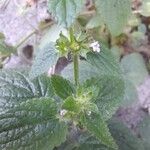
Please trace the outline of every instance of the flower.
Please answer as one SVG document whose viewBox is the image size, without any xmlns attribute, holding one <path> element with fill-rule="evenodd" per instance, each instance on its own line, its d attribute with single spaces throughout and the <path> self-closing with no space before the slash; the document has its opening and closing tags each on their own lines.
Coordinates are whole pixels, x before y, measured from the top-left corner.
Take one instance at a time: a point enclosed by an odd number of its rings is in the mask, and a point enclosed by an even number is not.
<svg viewBox="0 0 150 150">
<path fill-rule="evenodd" d="M 88 111 L 87 115 L 90 116 L 92 112 L 90 111 Z"/>
<path fill-rule="evenodd" d="M 60 115 L 63 117 L 67 112 L 68 111 L 64 109 L 60 111 Z"/>
<path fill-rule="evenodd" d="M 92 48 L 94 52 L 100 52 L 100 43 L 99 45 L 98 41 L 96 41 L 90 44 L 91 49 Z"/>
</svg>

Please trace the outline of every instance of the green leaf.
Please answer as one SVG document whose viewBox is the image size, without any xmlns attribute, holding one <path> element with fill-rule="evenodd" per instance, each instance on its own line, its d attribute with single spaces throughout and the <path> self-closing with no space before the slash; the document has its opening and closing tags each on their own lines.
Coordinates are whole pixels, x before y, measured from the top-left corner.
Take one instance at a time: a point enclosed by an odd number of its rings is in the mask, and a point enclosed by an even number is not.
<svg viewBox="0 0 150 150">
<path fill-rule="evenodd" d="M 116 76 L 112 76 L 106 75 L 104 76 L 102 76 L 95 78 L 90 79 L 87 81 L 89 86 L 93 85 L 99 88 L 99 93 L 97 97 L 95 99 L 95 103 L 96 103 L 99 110 L 105 120 L 107 120 L 111 118 L 112 116 L 123 102 L 124 94 L 125 90 L 124 81 L 123 79 Z"/>
<path fill-rule="evenodd" d="M 76 100 L 72 97 L 68 97 L 65 101 L 62 106 L 62 108 L 67 110 L 70 111 L 75 112 L 79 112 L 80 110 L 80 106 L 78 105 Z"/>
<path fill-rule="evenodd" d="M 112 148 L 108 148 L 108 147 L 100 143 L 101 142 L 94 137 L 86 133 L 84 133 L 80 135 L 77 146 L 72 150 L 86 150 L 84 149 L 89 150 L 114 150 Z"/>
<path fill-rule="evenodd" d="M 108 27 L 112 35 L 116 36 L 122 33 L 124 27 L 127 23 L 127 21 L 129 17 L 131 14 L 131 4 L 130 0 L 95 0 L 96 8 L 99 14 L 101 14 L 101 16 Z"/>
<path fill-rule="evenodd" d="M 45 76 L 39 77 L 31 81 L 27 76 L 27 73 L 23 72 L 19 72 L 11 70 L 4 70 L 0 72 L 0 132 L 0 149 L 14 150 L 19 149 L 25 150 L 26 149 L 45 150 L 50 149 L 48 150 L 53 150 L 54 147 L 59 145 L 65 141 L 66 136 L 67 132 L 67 128 L 65 124 L 61 122 L 56 118 L 57 112 L 57 108 L 56 101 L 52 100 L 53 92 L 51 84 L 51 79 Z"/>
<path fill-rule="evenodd" d="M 95 67 L 100 74 L 107 74 L 116 75 L 121 74 L 121 71 L 119 63 L 117 61 L 111 52 L 108 48 L 101 44 L 100 43 L 101 47 L 101 52 L 99 53 L 89 52 L 87 55 L 87 60 L 93 67 L 93 68 Z"/>
<path fill-rule="evenodd" d="M 72 83 L 62 77 L 57 75 L 53 75 L 51 78 L 53 87 L 56 94 L 56 96 L 57 94 L 60 98 L 65 99 L 70 96 L 74 94 L 75 92 L 74 86 L 71 84 Z"/>
<path fill-rule="evenodd" d="M 149 115 L 145 115 L 147 116 L 144 116 L 143 120 L 138 124 L 137 129 L 138 130 L 142 141 L 145 148 L 144 150 L 149 150 L 150 148 L 150 141 L 149 143 L 150 139 L 150 116 Z"/>
<path fill-rule="evenodd" d="M 128 79 L 130 81 L 137 87 L 139 85 L 148 77 L 148 73 L 143 57 L 138 53 L 133 53 L 124 57 L 123 58 L 121 62 L 121 65 L 123 69 L 125 75 Z"/>
<path fill-rule="evenodd" d="M 0 32 L 0 40 L 4 40 L 5 39 L 5 35 L 4 34 Z"/>
<path fill-rule="evenodd" d="M 0 55 L 6 55 L 6 56 L 11 54 L 17 51 L 16 50 L 14 47 L 8 45 L 2 40 L 0 40 Z"/>
<path fill-rule="evenodd" d="M 87 29 L 90 29 L 98 27 L 103 25 L 104 23 L 101 16 L 98 14 L 96 14 L 96 15 L 92 17 L 89 21 L 86 26 Z"/>
<path fill-rule="evenodd" d="M 30 76 L 32 78 L 34 78 L 46 72 L 48 72 L 49 68 L 56 64 L 58 58 L 58 54 L 55 47 L 54 43 L 50 42 L 52 43 L 50 43 L 46 45 L 42 48 L 41 48 L 37 54 L 33 63 L 33 65 L 31 69 Z"/>
<path fill-rule="evenodd" d="M 83 82 L 92 77 L 95 77 L 105 75 L 112 75 L 121 76 L 122 72 L 119 64 L 109 49 L 102 45 L 101 46 L 101 52 L 99 53 L 89 52 L 87 55 L 87 61 L 80 61 L 79 70 L 79 76 L 80 82 Z M 63 76 L 71 81 L 73 80 L 73 64 L 71 63 L 63 70 L 61 74 Z"/>
<path fill-rule="evenodd" d="M 85 1 L 83 0 L 77 1 L 79 0 L 54 0 L 56 1 L 52 0 L 49 0 L 48 3 L 48 8 L 49 12 L 51 12 L 57 19 L 59 24 L 64 25 L 66 27 L 71 27 L 69 26 L 73 24 L 75 20 L 78 15 L 82 9 L 84 5 Z"/>
<path fill-rule="evenodd" d="M 142 141 L 134 135 L 135 134 L 121 122 L 117 119 L 116 118 L 112 118 L 109 122 L 109 128 L 112 135 L 116 141 L 117 145 L 118 143 L 119 150 L 147 150 L 145 149 L 144 149 Z"/>
<path fill-rule="evenodd" d="M 107 126 L 107 124 L 106 124 L 101 116 L 102 115 L 96 114 L 91 113 L 93 114 L 89 115 L 82 115 L 81 120 L 82 124 L 86 127 L 89 132 L 90 132 L 101 141 L 101 143 L 106 145 L 111 148 L 117 149 L 117 146 L 112 137 Z"/>
<path fill-rule="evenodd" d="M 131 104 L 132 104 L 136 101 L 138 100 L 138 95 L 137 90 L 135 86 L 131 81 L 127 79 L 129 77 L 126 77 L 125 80 L 125 92 L 124 99 L 122 103 L 122 106 L 131 106 Z"/>
</svg>

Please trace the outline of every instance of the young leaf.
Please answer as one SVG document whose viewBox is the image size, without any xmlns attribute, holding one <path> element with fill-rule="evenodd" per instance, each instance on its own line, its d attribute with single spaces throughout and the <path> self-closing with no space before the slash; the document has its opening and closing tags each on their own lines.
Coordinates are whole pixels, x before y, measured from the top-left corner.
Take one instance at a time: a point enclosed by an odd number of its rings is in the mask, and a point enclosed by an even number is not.
<svg viewBox="0 0 150 150">
<path fill-rule="evenodd" d="M 111 148 L 117 149 L 117 146 L 112 137 L 110 133 L 106 123 L 104 121 L 100 114 L 95 114 L 97 113 L 93 114 L 93 113 L 90 115 L 82 115 L 81 120 L 82 124 L 86 127 L 89 132 L 90 132 L 101 141 L 101 143 L 106 145 Z"/>
<path fill-rule="evenodd" d="M 65 99 L 73 94 L 74 94 L 75 90 L 73 85 L 71 84 L 72 83 L 62 77 L 57 75 L 53 75 L 51 78 L 52 82 L 52 85 L 57 96 L 58 95 L 60 98 Z"/>
<path fill-rule="evenodd" d="M 9 70 L 4 70 L 0 72 L 0 132 L 0 149 L 14 150 L 19 149 L 29 149 L 41 150 L 48 149 L 52 150 L 56 146 L 60 145 L 65 139 L 67 131 L 67 127 L 64 123 L 60 123 L 56 117 L 57 113 L 57 109 L 56 104 L 54 100 L 52 100 L 53 92 L 51 85 L 51 81 L 49 77 L 43 76 L 37 78 L 32 81 L 27 78 L 27 74 L 24 72 L 20 72 Z"/>
<path fill-rule="evenodd" d="M 84 5 L 85 1 L 83 0 L 77 1 L 79 0 L 54 0 L 56 1 L 52 0 L 49 0 L 48 3 L 48 8 L 51 13 L 57 18 L 59 24 L 61 24 L 65 26 L 66 27 L 70 27 L 70 26 L 75 20 L 78 15 L 82 9 Z"/>
<path fill-rule="evenodd" d="M 50 43 L 46 45 L 42 48 L 41 47 L 37 54 L 33 63 L 33 65 L 31 69 L 30 76 L 32 78 L 34 78 L 48 71 L 50 67 L 51 67 L 56 64 L 58 58 L 58 54 L 55 47 L 54 43 L 50 42 L 52 43 Z"/>
<path fill-rule="evenodd" d="M 127 23 L 127 21 L 131 13 L 131 4 L 130 0 L 95 0 L 96 8 L 99 14 L 101 14 L 102 17 L 104 21 L 108 27 L 112 35 L 116 36 L 122 33 L 124 27 Z"/>
<path fill-rule="evenodd" d="M 79 106 L 74 98 L 70 96 L 70 97 L 67 98 L 64 102 L 62 106 L 62 108 L 67 110 L 70 111 L 75 112 L 79 112 L 80 110 L 80 106 Z"/>
</svg>

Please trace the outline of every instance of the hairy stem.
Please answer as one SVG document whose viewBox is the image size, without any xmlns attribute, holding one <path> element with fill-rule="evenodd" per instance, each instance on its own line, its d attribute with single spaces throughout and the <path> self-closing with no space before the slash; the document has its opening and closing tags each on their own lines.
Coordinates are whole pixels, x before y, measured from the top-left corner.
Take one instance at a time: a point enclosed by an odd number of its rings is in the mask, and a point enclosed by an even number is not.
<svg viewBox="0 0 150 150">
<path fill-rule="evenodd" d="M 74 75 L 75 85 L 78 86 L 79 82 L 79 55 L 78 54 L 74 54 L 73 58 L 74 68 Z"/>
</svg>

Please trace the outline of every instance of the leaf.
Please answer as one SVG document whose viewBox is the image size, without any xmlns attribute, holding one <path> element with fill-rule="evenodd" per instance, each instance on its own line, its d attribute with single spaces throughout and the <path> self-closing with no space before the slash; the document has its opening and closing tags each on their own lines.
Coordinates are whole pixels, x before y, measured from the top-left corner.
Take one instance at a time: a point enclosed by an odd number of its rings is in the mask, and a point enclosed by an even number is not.
<svg viewBox="0 0 150 150">
<path fill-rule="evenodd" d="M 142 3 L 141 10 L 140 8 L 140 13 L 144 16 L 149 17 L 150 15 L 150 4 L 149 0 L 143 0 Z"/>
<path fill-rule="evenodd" d="M 75 20 L 78 15 L 82 9 L 84 5 L 85 1 L 83 0 L 77 1 L 79 0 L 54 0 L 56 1 L 52 0 L 49 0 L 48 3 L 48 8 L 49 12 L 51 12 L 57 19 L 59 24 L 60 24 L 66 27 L 70 27 Z"/>
<path fill-rule="evenodd" d="M 110 50 L 108 48 L 101 44 L 101 52 L 99 53 L 89 52 L 87 55 L 87 60 L 91 65 L 97 69 L 97 73 L 98 72 L 101 74 L 106 74 L 117 75 L 121 74 L 121 70 L 119 64 L 115 58 L 112 54 Z"/>
<path fill-rule="evenodd" d="M 143 150 L 149 150 L 150 148 L 150 141 L 149 143 L 150 139 L 150 116 L 149 115 L 145 115 L 147 116 L 144 116 L 143 120 L 138 124 L 137 129 L 138 130 L 142 141 L 145 149 Z"/>
<path fill-rule="evenodd" d="M 70 96 L 74 94 L 75 90 L 73 85 L 71 84 L 72 83 L 62 77 L 57 75 L 53 75 L 51 78 L 52 82 L 52 85 L 57 96 L 58 95 L 60 98 L 65 99 Z"/>
<path fill-rule="evenodd" d="M 57 107 L 56 103 L 52 98 L 54 94 L 52 88 L 51 83 L 51 79 L 45 76 L 41 76 L 31 81 L 27 76 L 27 73 L 23 72 L 19 72 L 11 70 L 4 70 L 0 72 L 0 132 L 0 149 L 14 150 L 19 149 L 23 150 L 28 149 L 28 150 L 32 149 L 39 150 L 53 150 L 54 147 L 59 145 L 65 141 L 66 136 L 67 132 L 67 128 L 65 124 L 61 122 L 56 118 L 57 112 Z"/>
<path fill-rule="evenodd" d="M 86 150 L 84 149 L 89 150 L 114 150 L 112 148 L 108 148 L 108 147 L 100 143 L 101 142 L 94 137 L 86 133 L 82 134 L 81 134 L 78 141 L 79 141 L 76 147 L 77 148 L 72 149 L 75 150 Z"/>
<path fill-rule="evenodd" d="M 133 53 L 124 57 L 123 58 L 121 62 L 121 65 L 123 69 L 125 75 L 128 79 L 130 81 L 134 84 L 133 85 L 137 87 L 139 85 L 144 81 L 147 76 L 148 78 L 148 72 L 146 68 L 146 67 L 143 57 L 138 53 Z"/>
<path fill-rule="evenodd" d="M 130 129 L 129 129 L 121 122 L 117 119 L 116 118 L 112 118 L 109 122 L 109 128 L 111 133 L 119 147 L 119 150 L 147 150 L 145 149 L 144 149 L 143 144 L 140 139 L 135 136 Z"/>
<path fill-rule="evenodd" d="M 92 77 L 95 77 L 105 75 L 111 75 L 122 76 L 122 73 L 121 68 L 119 64 L 109 49 L 102 45 L 101 46 L 101 51 L 100 53 L 96 53 L 90 52 L 87 54 L 87 61 L 80 61 L 79 70 L 79 76 L 80 82 L 83 82 Z M 61 74 L 63 76 L 71 81 L 73 80 L 73 64 L 71 63 L 63 70 Z"/>
<path fill-rule="evenodd" d="M 124 99 L 122 103 L 122 106 L 129 106 L 134 103 L 134 102 L 138 100 L 138 95 L 137 90 L 135 86 L 131 81 L 127 79 L 127 76 L 125 79 L 125 92 Z"/>
<path fill-rule="evenodd" d="M 51 67 L 56 64 L 58 58 L 58 54 L 54 45 L 54 43 L 50 42 L 52 43 L 50 43 L 46 45 L 42 48 L 41 48 L 37 54 L 33 63 L 33 65 L 31 69 L 29 77 L 30 76 L 32 78 L 34 78 L 48 71 L 50 67 Z"/>
<path fill-rule="evenodd" d="M 6 55 L 6 56 L 11 54 L 12 53 L 16 52 L 16 49 L 13 47 L 8 45 L 2 40 L 0 40 L 0 54 L 2 55 Z"/>
<path fill-rule="evenodd" d="M 124 84 L 124 80 L 122 78 L 118 78 L 117 76 L 104 75 L 106 76 L 103 76 L 91 79 L 87 82 L 89 82 L 89 85 L 94 85 L 98 87 L 99 87 L 99 93 L 96 99 L 95 103 L 96 103 L 99 110 L 105 120 L 107 120 L 111 118 L 112 116 L 116 111 L 122 103 L 124 96 L 124 91 L 125 89 Z"/>
<path fill-rule="evenodd" d="M 89 21 L 86 26 L 87 29 L 90 29 L 98 27 L 103 25 L 104 23 L 100 15 L 98 14 L 96 14 L 96 15 L 92 17 Z"/>
<path fill-rule="evenodd" d="M 131 14 L 131 4 L 130 0 L 95 0 L 95 2 L 96 8 L 99 14 L 101 14 L 101 16 L 108 27 L 112 35 L 116 36 L 122 33 L 124 27 L 127 23 L 127 21 L 129 17 Z"/>
<path fill-rule="evenodd" d="M 106 145 L 111 148 L 117 149 L 117 146 L 112 137 L 110 133 L 106 123 L 104 121 L 100 114 L 91 114 L 90 116 L 88 115 L 83 115 L 81 119 L 82 124 L 86 127 L 89 132 L 90 132 L 101 141 L 101 143 Z"/>
<path fill-rule="evenodd" d="M 79 112 L 80 111 L 80 107 L 77 103 L 74 98 L 70 96 L 71 97 L 68 97 L 65 101 L 62 106 L 63 109 L 74 112 Z"/>
<path fill-rule="evenodd" d="M 0 40 L 4 40 L 5 39 L 5 35 L 4 34 L 0 32 Z"/>
</svg>

